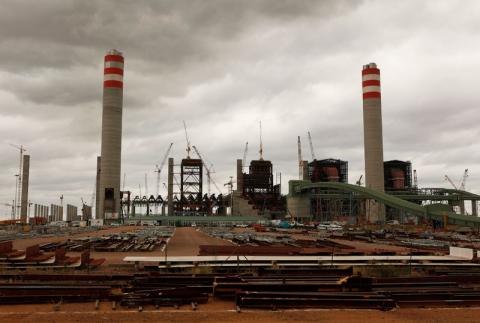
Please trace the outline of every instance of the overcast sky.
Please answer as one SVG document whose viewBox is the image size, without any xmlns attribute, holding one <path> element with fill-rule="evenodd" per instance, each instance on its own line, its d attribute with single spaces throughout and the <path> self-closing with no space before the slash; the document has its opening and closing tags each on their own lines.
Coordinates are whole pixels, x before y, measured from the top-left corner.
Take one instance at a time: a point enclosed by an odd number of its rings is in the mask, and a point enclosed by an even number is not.
<svg viewBox="0 0 480 323">
<path fill-rule="evenodd" d="M 340 158 L 349 162 L 349 181 L 353 184 L 364 171 L 361 86 L 361 70 L 363 63 L 376 62 L 381 70 L 385 159 L 410 160 L 418 173 L 419 185 L 426 187 L 450 186 L 444 180 L 445 173 L 458 183 L 465 168 L 471 170 L 466 189 L 480 193 L 480 111 L 480 1 L 302 1 L 296 0 L 234 1 L 97 1 L 49 0 L 41 1 L 3 0 L 0 7 L 0 203 L 11 203 L 14 197 L 15 177 L 18 172 L 18 151 L 8 144 L 24 145 L 31 156 L 30 201 L 37 203 L 58 203 L 62 193 L 66 202 L 81 206 L 80 198 L 90 201 L 95 181 L 96 157 L 100 152 L 103 68 L 103 56 L 108 49 L 115 48 L 123 52 L 125 59 L 122 171 L 126 173 L 125 188 L 138 193 L 138 184 L 144 185 L 144 174 L 148 173 L 150 194 L 155 192 L 155 164 L 159 163 L 170 142 L 174 143 L 171 155 L 178 161 L 185 156 L 186 144 L 182 121 L 186 121 L 191 141 L 215 167 L 214 179 L 221 188 L 235 172 L 235 159 L 242 158 L 245 141 L 249 142 L 248 160 L 258 158 L 259 120 L 263 126 L 264 156 L 273 162 L 275 172 L 281 172 L 285 193 L 289 179 L 297 178 L 297 135 L 302 136 L 304 159 L 311 159 L 306 132 L 310 129 L 317 158 Z M 0 204 L 0 214 L 8 211 L 8 207 Z M 165 167 L 161 182 L 167 182 Z"/>
</svg>

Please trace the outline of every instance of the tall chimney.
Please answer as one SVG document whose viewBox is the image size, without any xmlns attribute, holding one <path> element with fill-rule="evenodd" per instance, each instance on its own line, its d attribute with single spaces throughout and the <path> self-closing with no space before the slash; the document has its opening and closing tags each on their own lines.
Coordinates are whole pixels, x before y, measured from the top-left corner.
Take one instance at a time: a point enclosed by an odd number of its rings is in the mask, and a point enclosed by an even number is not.
<svg viewBox="0 0 480 323">
<path fill-rule="evenodd" d="M 363 104 L 364 140 L 365 162 L 365 175 L 366 187 L 383 192 L 384 188 L 383 148 L 382 124 L 381 105 L 380 72 L 375 63 L 371 63 L 363 66 L 362 75 Z M 384 205 L 370 199 L 367 203 L 367 220 L 372 223 L 381 222 L 385 222 L 385 209 Z"/>
<path fill-rule="evenodd" d="M 29 155 L 23 155 L 22 172 L 22 181 L 21 186 L 22 184 L 21 193 L 21 207 L 20 218 L 22 223 L 28 223 L 28 206 L 29 202 L 28 199 L 29 179 L 30 157 Z"/>
<path fill-rule="evenodd" d="M 124 57 L 118 50 L 111 50 L 106 54 L 104 62 L 103 105 L 102 124 L 101 165 L 99 195 L 99 210 L 98 215 L 100 219 L 111 220 L 119 219 L 120 207 L 120 190 L 121 168 L 122 117 L 123 93 Z"/>
</svg>

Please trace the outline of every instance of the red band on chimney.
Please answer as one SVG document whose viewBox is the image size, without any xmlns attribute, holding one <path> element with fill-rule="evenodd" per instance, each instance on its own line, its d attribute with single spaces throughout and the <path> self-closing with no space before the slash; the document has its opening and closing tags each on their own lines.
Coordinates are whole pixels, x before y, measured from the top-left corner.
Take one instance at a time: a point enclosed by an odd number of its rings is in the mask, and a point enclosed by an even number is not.
<svg viewBox="0 0 480 323">
<path fill-rule="evenodd" d="M 106 55 L 105 58 L 105 62 L 109 61 L 122 62 L 122 63 L 124 62 L 124 58 L 122 56 L 118 55 Z"/>
<path fill-rule="evenodd" d="M 366 80 L 368 81 L 363 81 L 362 83 L 362 87 L 371 86 L 380 86 L 380 81 L 378 80 Z"/>
<path fill-rule="evenodd" d="M 365 92 L 367 93 L 363 93 L 363 99 L 377 98 L 381 98 L 381 93 L 379 92 Z"/>
<path fill-rule="evenodd" d="M 108 81 L 104 81 L 104 88 L 108 87 L 115 88 L 123 88 L 123 82 L 114 80 L 106 80 Z"/>
<path fill-rule="evenodd" d="M 378 75 L 380 74 L 380 70 L 377 68 L 367 68 L 362 70 L 362 75 L 374 74 L 378 74 Z"/>
<path fill-rule="evenodd" d="M 104 74 L 115 74 L 124 76 L 123 75 L 123 69 L 119 68 L 112 67 L 108 68 L 104 68 Z"/>
</svg>

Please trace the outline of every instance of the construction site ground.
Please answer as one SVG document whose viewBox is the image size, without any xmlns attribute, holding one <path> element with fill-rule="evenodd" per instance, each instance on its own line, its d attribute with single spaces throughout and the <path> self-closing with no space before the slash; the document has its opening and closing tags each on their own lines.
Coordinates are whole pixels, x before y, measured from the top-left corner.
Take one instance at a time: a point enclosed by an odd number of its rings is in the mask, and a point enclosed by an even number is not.
<svg viewBox="0 0 480 323">
<path fill-rule="evenodd" d="M 80 303 L 65 303 L 56 308 L 51 304 L 19 305 L 8 305 L 0 306 L 0 322 L 105 322 L 197 322 L 260 322 L 264 323 L 277 322 L 382 322 L 477 322 L 480 315 L 480 308 L 403 308 L 390 311 L 370 310 L 285 310 L 247 310 L 237 313 L 231 302 L 210 298 L 208 304 L 200 304 L 195 311 L 189 306 L 182 306 L 177 309 L 170 307 L 162 307 L 158 310 L 153 306 L 145 306 L 141 312 L 136 308 L 130 309 L 118 306 L 116 310 L 112 310 L 112 303 L 102 301 L 96 310 L 94 302 Z M 168 256 L 193 256 L 198 254 L 198 247 L 203 244 L 214 245 L 232 245 L 229 241 L 209 236 L 197 228 L 188 227 L 176 229 L 168 244 Z M 68 236 L 19 239 L 13 242 L 13 248 L 23 250 L 30 245 L 62 241 L 79 237 L 107 235 L 122 232 L 133 231 L 142 228 L 134 226 L 122 226 Z M 122 264 L 124 256 L 164 256 L 163 252 L 158 249 L 151 252 L 91 252 L 91 258 L 106 258 L 106 263 L 99 267 L 99 271 L 117 270 L 109 265 Z M 359 249 L 379 249 L 399 251 L 402 247 L 379 245 L 361 242 L 351 242 L 342 240 L 341 243 L 352 244 Z M 251 228 L 234 229 L 244 231 Z M 73 256 L 79 253 L 67 252 Z M 297 234 L 303 238 L 308 237 L 301 234 Z"/>
<path fill-rule="evenodd" d="M 448 323 L 455 322 L 477 322 L 480 315 L 480 308 L 466 308 L 402 309 L 385 312 L 377 310 L 300 310 L 278 311 L 243 311 L 239 313 L 232 309 L 231 304 L 226 305 L 219 302 L 201 305 L 195 312 L 187 305 L 178 309 L 168 308 L 157 310 L 153 307 L 144 307 L 143 311 L 118 309 L 114 311 L 109 303 L 101 303 L 99 309 L 95 311 L 93 303 L 69 304 L 64 304 L 58 311 L 54 311 L 52 305 L 28 305 L 0 306 L 0 322 L 91 322 L 173 322 L 177 323 L 190 322 L 260 322 L 264 323 L 283 322 L 393 322 L 403 323 L 420 322 L 428 323 L 433 322 Z"/>
</svg>

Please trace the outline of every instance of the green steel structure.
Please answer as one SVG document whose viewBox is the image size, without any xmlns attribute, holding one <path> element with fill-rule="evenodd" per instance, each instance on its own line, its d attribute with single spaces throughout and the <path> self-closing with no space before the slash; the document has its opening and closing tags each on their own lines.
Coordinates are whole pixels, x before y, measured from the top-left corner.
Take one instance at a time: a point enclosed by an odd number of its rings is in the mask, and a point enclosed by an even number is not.
<svg viewBox="0 0 480 323">
<path fill-rule="evenodd" d="M 429 194 L 408 194 L 405 192 L 398 192 L 398 195 L 393 194 L 389 194 L 357 185 L 335 182 L 317 182 L 313 183 L 309 181 L 293 180 L 289 182 L 289 198 L 296 198 L 303 199 L 302 204 L 314 197 L 335 198 L 340 199 L 344 198 L 367 199 L 373 199 L 393 208 L 431 220 L 442 222 L 446 216 L 449 224 L 453 224 L 466 226 L 480 228 L 480 218 L 476 216 L 472 216 L 454 213 L 449 210 L 447 205 L 435 204 L 422 206 L 420 201 L 444 201 L 455 202 L 469 200 L 476 202 L 480 200 L 480 195 L 464 191 L 448 189 L 430 189 Z M 323 194 L 319 193 L 317 189 L 332 189 L 327 193 Z M 411 201 L 418 201 L 416 203 Z"/>
</svg>

